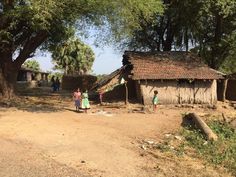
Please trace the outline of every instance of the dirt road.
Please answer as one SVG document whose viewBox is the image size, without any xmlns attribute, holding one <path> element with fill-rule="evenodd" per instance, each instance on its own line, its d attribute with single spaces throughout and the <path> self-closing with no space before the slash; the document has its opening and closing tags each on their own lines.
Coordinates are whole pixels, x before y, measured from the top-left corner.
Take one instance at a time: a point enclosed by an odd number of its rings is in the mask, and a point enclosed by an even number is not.
<svg viewBox="0 0 236 177">
<path fill-rule="evenodd" d="M 0 114 L 0 177 L 16 177 L 20 176 L 25 177 L 35 177 L 82 176 L 123 177 L 181 176 L 190 176 L 195 173 L 195 176 L 207 175 L 222 176 L 216 169 L 208 168 L 201 161 L 194 162 L 186 159 L 181 162 L 177 159 L 164 157 L 160 154 L 155 157 L 150 155 L 141 148 L 139 142 L 142 140 L 150 140 L 159 141 L 165 134 L 177 131 L 180 127 L 182 120 L 182 115 L 186 110 L 161 109 L 155 114 L 130 113 L 108 114 L 97 112 L 85 114 L 72 111 L 73 106 L 53 112 L 32 112 L 13 109 L 1 109 Z M 199 173 L 203 168 L 205 173 Z"/>
<path fill-rule="evenodd" d="M 55 167 L 51 170 L 42 170 L 46 173 L 40 176 L 53 176 L 54 170 L 61 167 L 61 163 L 63 168 L 68 167 L 71 174 L 77 174 L 77 172 L 94 176 L 149 176 L 146 172 L 145 168 L 150 168 L 140 155 L 138 151 L 140 147 L 137 147 L 136 140 L 141 139 L 154 139 L 161 136 L 161 134 L 175 130 L 181 122 L 180 115 L 171 117 L 163 114 L 118 114 L 109 116 L 96 114 L 83 114 L 70 111 L 65 111 L 53 113 L 34 113 L 12 110 L 1 113 L 0 126 L 0 140 L 2 145 L 0 149 L 1 157 L 1 176 L 8 175 L 13 176 L 18 173 L 24 175 L 23 167 L 32 173 L 31 168 L 36 169 L 35 173 L 38 174 L 43 168 L 48 166 L 48 163 Z M 10 175 L 8 171 L 13 171 L 14 173 Z M 14 169 L 6 168 L 7 166 Z"/>
</svg>

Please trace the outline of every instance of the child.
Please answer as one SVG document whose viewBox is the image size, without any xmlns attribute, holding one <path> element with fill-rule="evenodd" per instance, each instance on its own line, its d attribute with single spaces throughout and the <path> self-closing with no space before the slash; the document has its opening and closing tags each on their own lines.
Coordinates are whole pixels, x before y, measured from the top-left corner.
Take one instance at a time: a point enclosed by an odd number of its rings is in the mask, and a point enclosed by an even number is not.
<svg viewBox="0 0 236 177">
<path fill-rule="evenodd" d="M 154 92 L 154 96 L 152 101 L 153 105 L 153 111 L 156 112 L 158 100 L 157 93 L 158 95 L 158 91 L 156 89 Z"/>
<path fill-rule="evenodd" d="M 81 93 L 79 87 L 76 92 L 75 90 L 74 94 L 73 92 L 73 96 L 75 103 L 76 111 L 80 111 L 79 110 L 81 99 Z"/>
<path fill-rule="evenodd" d="M 54 92 L 56 91 L 56 83 L 53 75 L 51 79 L 51 85 L 53 93 Z"/>
<path fill-rule="evenodd" d="M 99 91 L 99 97 L 100 105 L 102 105 L 103 101 L 103 96 L 104 92 L 101 88 Z"/>
<path fill-rule="evenodd" d="M 87 113 L 87 110 L 90 109 L 89 99 L 88 98 L 88 94 L 87 89 L 84 93 L 83 91 L 82 97 L 82 101 L 81 108 L 85 110 L 85 113 Z"/>
</svg>

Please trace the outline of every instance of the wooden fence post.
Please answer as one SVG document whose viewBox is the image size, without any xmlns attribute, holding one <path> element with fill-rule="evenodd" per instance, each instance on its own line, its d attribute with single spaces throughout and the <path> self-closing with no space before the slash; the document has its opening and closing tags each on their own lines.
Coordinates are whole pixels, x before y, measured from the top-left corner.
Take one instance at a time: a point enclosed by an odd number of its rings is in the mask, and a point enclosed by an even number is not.
<svg viewBox="0 0 236 177">
<path fill-rule="evenodd" d="M 128 92 L 127 81 L 125 81 L 125 103 L 127 106 L 128 102 Z"/>
</svg>

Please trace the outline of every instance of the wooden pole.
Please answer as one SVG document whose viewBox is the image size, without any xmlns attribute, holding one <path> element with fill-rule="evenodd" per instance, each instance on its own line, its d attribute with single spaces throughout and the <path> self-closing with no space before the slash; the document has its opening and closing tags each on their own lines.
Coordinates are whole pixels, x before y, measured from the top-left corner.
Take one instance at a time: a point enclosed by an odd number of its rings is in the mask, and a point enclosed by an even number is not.
<svg viewBox="0 0 236 177">
<path fill-rule="evenodd" d="M 189 113 L 188 117 L 189 115 L 190 119 L 191 117 L 197 127 L 201 129 L 202 132 L 206 135 L 208 140 L 212 140 L 215 141 L 219 138 L 217 136 L 204 121 L 205 120 L 202 120 L 199 116 L 194 113 Z"/>
<path fill-rule="evenodd" d="M 127 106 L 128 102 L 128 91 L 127 82 L 125 82 L 125 93 L 126 91 L 125 96 L 125 103 Z"/>
</svg>

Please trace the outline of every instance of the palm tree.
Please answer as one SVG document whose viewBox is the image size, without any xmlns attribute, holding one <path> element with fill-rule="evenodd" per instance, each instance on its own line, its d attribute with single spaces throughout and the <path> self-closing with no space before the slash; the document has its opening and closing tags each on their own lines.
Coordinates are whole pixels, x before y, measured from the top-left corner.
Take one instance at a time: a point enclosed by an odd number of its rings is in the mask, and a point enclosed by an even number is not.
<svg viewBox="0 0 236 177">
<path fill-rule="evenodd" d="M 61 45 L 56 47 L 53 51 L 52 57 L 55 64 L 55 68 L 64 70 L 65 74 L 71 74 L 73 75 L 84 74 L 91 70 L 91 68 L 95 58 L 92 49 L 87 45 L 82 42 L 78 39 L 73 39 L 75 40 L 70 40 Z"/>
</svg>

